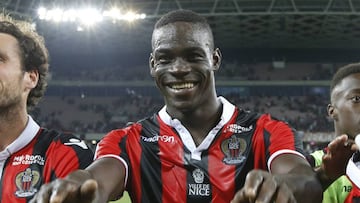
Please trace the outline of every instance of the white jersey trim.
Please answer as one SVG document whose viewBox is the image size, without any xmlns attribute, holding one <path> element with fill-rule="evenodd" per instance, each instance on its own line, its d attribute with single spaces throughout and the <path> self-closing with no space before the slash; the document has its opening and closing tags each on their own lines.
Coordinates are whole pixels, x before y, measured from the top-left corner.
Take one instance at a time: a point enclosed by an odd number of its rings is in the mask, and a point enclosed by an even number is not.
<svg viewBox="0 0 360 203">
<path fill-rule="evenodd" d="M 272 154 L 269 159 L 267 163 L 268 169 L 270 172 L 271 170 L 271 165 L 273 160 L 278 156 L 284 154 L 293 154 L 298 155 L 304 159 L 305 159 L 305 156 L 299 152 L 294 150 L 286 149 L 282 149 L 284 150 L 279 150 Z"/>
<path fill-rule="evenodd" d="M 360 163 L 355 164 L 353 161 L 353 158 L 351 158 L 348 163 L 347 166 L 346 170 L 346 174 L 351 181 L 359 188 L 360 188 L 360 175 L 359 177 L 360 172 L 360 168 L 357 167 L 360 167 Z"/>
<path fill-rule="evenodd" d="M 30 115 L 28 115 L 28 121 L 25 128 L 17 138 L 9 145 L 2 151 L 0 151 L 0 180 L 2 179 L 1 175 L 6 161 L 8 157 L 9 157 L 14 153 L 20 150 L 30 143 L 34 138 L 40 130 L 40 126 L 34 121 Z"/>
</svg>

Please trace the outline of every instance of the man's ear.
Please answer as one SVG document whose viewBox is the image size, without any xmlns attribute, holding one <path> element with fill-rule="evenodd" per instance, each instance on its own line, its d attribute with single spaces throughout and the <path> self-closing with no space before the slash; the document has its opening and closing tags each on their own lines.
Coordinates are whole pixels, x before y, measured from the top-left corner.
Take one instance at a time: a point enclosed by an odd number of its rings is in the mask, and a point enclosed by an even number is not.
<svg viewBox="0 0 360 203">
<path fill-rule="evenodd" d="M 327 108 L 328 116 L 332 118 L 333 120 L 337 120 L 337 111 L 335 107 L 331 104 L 328 104 Z"/>
<path fill-rule="evenodd" d="M 36 87 L 38 83 L 39 78 L 39 74 L 37 70 L 29 70 L 31 71 L 26 71 L 24 75 L 24 81 L 25 87 L 26 89 L 30 89 L 30 90 Z"/>
<path fill-rule="evenodd" d="M 222 56 L 221 52 L 219 48 L 216 48 L 213 52 L 213 70 L 216 71 L 220 68 L 222 57 Z"/>
<path fill-rule="evenodd" d="M 154 76 L 155 72 L 154 68 L 155 70 L 155 63 L 154 58 L 152 53 L 150 53 L 149 60 L 150 73 L 153 78 Z"/>
</svg>

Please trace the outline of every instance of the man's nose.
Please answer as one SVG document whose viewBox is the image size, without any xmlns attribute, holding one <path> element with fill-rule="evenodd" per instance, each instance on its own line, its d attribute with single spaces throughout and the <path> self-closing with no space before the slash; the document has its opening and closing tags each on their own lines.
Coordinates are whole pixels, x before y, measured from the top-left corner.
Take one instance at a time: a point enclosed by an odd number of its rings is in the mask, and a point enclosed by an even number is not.
<svg viewBox="0 0 360 203">
<path fill-rule="evenodd" d="M 177 58 L 174 62 L 173 65 L 170 70 L 171 73 L 177 75 L 181 75 L 188 74 L 190 72 L 191 68 L 190 63 L 189 63 L 185 60 L 181 58 Z"/>
</svg>

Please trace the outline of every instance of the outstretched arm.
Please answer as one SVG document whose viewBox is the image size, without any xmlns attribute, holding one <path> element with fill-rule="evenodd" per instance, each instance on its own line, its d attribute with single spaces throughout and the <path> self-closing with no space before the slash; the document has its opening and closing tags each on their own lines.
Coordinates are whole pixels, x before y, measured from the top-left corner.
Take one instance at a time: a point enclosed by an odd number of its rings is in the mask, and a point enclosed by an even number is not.
<svg viewBox="0 0 360 203">
<path fill-rule="evenodd" d="M 271 203 L 274 202 L 280 203 L 303 202 L 321 202 L 322 198 L 323 189 L 313 170 L 309 165 L 306 160 L 298 155 L 292 154 L 282 154 L 274 159 L 271 165 L 271 173 L 260 170 L 253 170 L 248 175 L 244 186 L 241 190 L 237 192 L 232 202 L 233 203 L 240 203 L 267 202 Z"/>
<path fill-rule="evenodd" d="M 321 202 L 322 196 L 322 191 L 326 189 L 332 182 L 345 173 L 345 169 L 349 159 L 354 152 L 360 148 L 356 144 L 355 146 L 354 141 L 348 139 L 347 135 L 343 135 L 338 137 L 329 144 L 327 153 L 323 158 L 323 162 L 321 166 L 313 171 L 305 160 L 296 155 L 288 154 L 281 155 L 274 160 L 271 169 L 271 173 L 259 170 L 255 170 L 249 173 L 244 186 L 235 196 L 232 203 L 251 203 L 256 201 L 269 202 Z"/>
<path fill-rule="evenodd" d="M 95 161 L 85 170 L 78 170 L 70 174 L 65 179 L 58 179 L 48 184 L 43 185 L 40 190 L 30 202 L 31 203 L 45 203 L 43 202 L 55 203 L 105 203 L 110 200 L 114 200 L 122 195 L 124 190 L 125 168 L 121 162 L 114 158 L 102 158 Z"/>
</svg>

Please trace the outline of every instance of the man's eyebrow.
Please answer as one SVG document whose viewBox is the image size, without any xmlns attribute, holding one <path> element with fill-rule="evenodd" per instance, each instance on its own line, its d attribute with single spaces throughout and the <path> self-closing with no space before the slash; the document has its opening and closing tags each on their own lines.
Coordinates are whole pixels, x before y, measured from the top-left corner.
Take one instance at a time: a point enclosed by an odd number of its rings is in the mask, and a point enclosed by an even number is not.
<svg viewBox="0 0 360 203">
<path fill-rule="evenodd" d="M 352 93 L 360 93 L 360 88 L 352 88 L 352 90 L 351 88 L 349 92 Z"/>
</svg>

